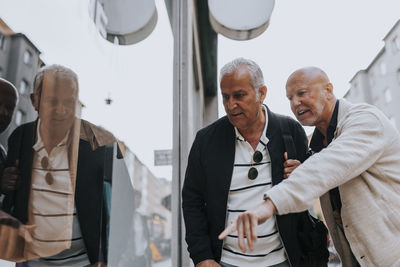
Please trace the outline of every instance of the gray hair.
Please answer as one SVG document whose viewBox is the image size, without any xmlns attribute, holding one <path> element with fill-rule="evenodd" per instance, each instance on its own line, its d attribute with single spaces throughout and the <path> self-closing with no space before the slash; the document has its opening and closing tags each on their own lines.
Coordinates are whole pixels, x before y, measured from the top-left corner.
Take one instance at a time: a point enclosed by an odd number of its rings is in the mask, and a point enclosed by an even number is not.
<svg viewBox="0 0 400 267">
<path fill-rule="evenodd" d="M 45 72 L 51 72 L 57 74 L 62 74 L 66 75 L 77 84 L 76 85 L 78 89 L 78 78 L 76 73 L 70 69 L 61 65 L 53 64 L 54 65 L 45 66 L 39 69 L 39 70 L 35 76 L 34 81 L 34 85 L 33 94 L 37 94 L 40 98 L 41 95 L 43 83 L 44 76 Z"/>
<path fill-rule="evenodd" d="M 221 68 L 220 75 L 220 83 L 224 76 L 229 75 L 233 73 L 241 67 L 246 67 L 248 71 L 250 76 L 250 80 L 251 84 L 255 91 L 258 98 L 260 88 L 265 85 L 264 84 L 264 80 L 262 72 L 258 64 L 253 61 L 249 59 L 241 58 L 237 58 L 227 63 Z"/>
</svg>

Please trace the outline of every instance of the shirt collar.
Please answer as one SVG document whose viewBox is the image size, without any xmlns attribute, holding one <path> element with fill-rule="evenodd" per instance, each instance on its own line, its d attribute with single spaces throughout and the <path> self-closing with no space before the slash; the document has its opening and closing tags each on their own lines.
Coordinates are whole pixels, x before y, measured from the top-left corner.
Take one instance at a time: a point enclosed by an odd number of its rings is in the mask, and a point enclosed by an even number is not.
<svg viewBox="0 0 400 267">
<path fill-rule="evenodd" d="M 337 121 L 339 104 L 339 100 L 337 100 L 335 106 L 330 122 L 327 129 L 327 141 L 329 145 L 332 141 L 337 127 Z M 310 147 L 314 152 L 318 152 L 322 150 L 324 147 L 323 143 L 324 137 L 322 133 L 316 128 L 315 129 L 310 142 Z"/>
<path fill-rule="evenodd" d="M 263 108 L 266 120 L 265 123 L 262 135 L 261 134 L 260 142 L 264 145 L 266 145 L 267 144 L 269 140 L 266 136 L 266 133 L 268 125 L 268 114 L 266 106 L 263 104 L 262 106 Z M 236 136 L 236 140 L 238 140 L 244 142 L 246 141 L 244 137 L 242 136 L 237 128 L 238 127 L 234 127 Z"/>
<path fill-rule="evenodd" d="M 42 149 L 44 148 L 44 144 L 42 138 L 41 138 L 39 129 L 40 127 L 40 119 L 38 119 L 37 127 L 36 132 L 37 140 L 35 144 L 33 145 L 33 149 L 37 152 Z M 68 138 L 69 134 L 69 131 L 68 131 L 64 138 L 63 138 L 57 146 L 58 147 L 65 146 L 67 143 Z"/>
</svg>

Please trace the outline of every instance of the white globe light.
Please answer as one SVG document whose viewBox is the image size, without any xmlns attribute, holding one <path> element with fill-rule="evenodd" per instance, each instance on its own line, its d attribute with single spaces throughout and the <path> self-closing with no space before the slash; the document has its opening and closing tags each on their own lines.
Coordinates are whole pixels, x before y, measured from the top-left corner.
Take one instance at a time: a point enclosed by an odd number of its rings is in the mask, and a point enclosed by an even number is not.
<svg viewBox="0 0 400 267">
<path fill-rule="evenodd" d="M 215 31 L 231 39 L 238 40 L 247 40 L 255 38 L 264 32 L 268 26 L 271 15 L 275 4 L 275 0 L 208 0 L 210 21 Z"/>
</svg>

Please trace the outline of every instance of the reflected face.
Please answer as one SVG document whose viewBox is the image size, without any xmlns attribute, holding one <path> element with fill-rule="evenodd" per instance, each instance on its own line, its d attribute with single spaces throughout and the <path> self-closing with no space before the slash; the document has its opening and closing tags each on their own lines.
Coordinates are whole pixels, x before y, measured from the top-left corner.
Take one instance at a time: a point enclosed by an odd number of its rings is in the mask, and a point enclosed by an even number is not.
<svg viewBox="0 0 400 267">
<path fill-rule="evenodd" d="M 78 91 L 77 86 L 74 80 L 66 76 L 56 76 L 53 74 L 46 74 L 44 78 L 40 101 L 39 109 L 38 111 L 40 120 L 46 127 L 51 128 L 63 129 L 67 130 L 71 128 L 75 115 L 75 110 L 77 98 L 77 93 Z"/>
<path fill-rule="evenodd" d="M 240 130 L 248 128 L 255 123 L 258 119 L 261 111 L 260 107 L 265 98 L 266 90 L 265 85 L 259 92 L 259 97 L 257 98 L 256 92 L 251 83 L 249 72 L 245 67 L 241 67 L 233 73 L 223 77 L 220 84 L 224 107 L 228 118 L 231 123 Z"/>
<path fill-rule="evenodd" d="M 7 87 L 3 87 L 3 84 L 0 84 L 0 133 L 1 133 L 6 130 L 11 121 L 12 117 L 16 104 L 16 100 L 15 91 L 12 89 Z"/>
<path fill-rule="evenodd" d="M 328 102 L 327 83 L 318 79 L 308 79 L 307 77 L 300 75 L 289 80 L 286 86 L 286 95 L 290 102 L 291 109 L 293 113 L 301 124 L 305 126 L 317 126 L 325 118 L 324 109 Z"/>
</svg>

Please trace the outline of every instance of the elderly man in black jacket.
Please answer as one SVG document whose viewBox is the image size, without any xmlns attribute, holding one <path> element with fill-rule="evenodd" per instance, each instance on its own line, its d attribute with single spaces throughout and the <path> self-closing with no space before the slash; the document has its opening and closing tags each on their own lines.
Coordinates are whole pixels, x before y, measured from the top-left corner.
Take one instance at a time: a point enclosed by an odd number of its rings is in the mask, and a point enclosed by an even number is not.
<svg viewBox="0 0 400 267">
<path fill-rule="evenodd" d="M 283 168 L 285 150 L 280 125 L 282 120 L 287 124 L 295 145 L 296 158 L 301 161 L 305 161 L 307 149 L 307 139 L 302 126 L 293 119 L 272 112 L 263 104 L 267 91 L 261 70 L 256 63 L 248 59 L 238 58 L 227 64 L 221 69 L 220 84 L 224 107 L 227 115 L 198 132 L 190 152 L 182 194 L 183 200 L 183 212 L 186 229 L 186 239 L 191 258 L 197 267 L 220 266 L 310 266 L 304 261 L 303 252 L 298 239 L 298 230 L 301 213 L 295 213 L 277 217 L 258 231 L 258 242 L 246 252 L 237 244 L 238 236 L 233 233 L 223 241 L 218 239 L 219 234 L 244 211 L 263 201 L 264 192 L 284 179 Z"/>
</svg>

